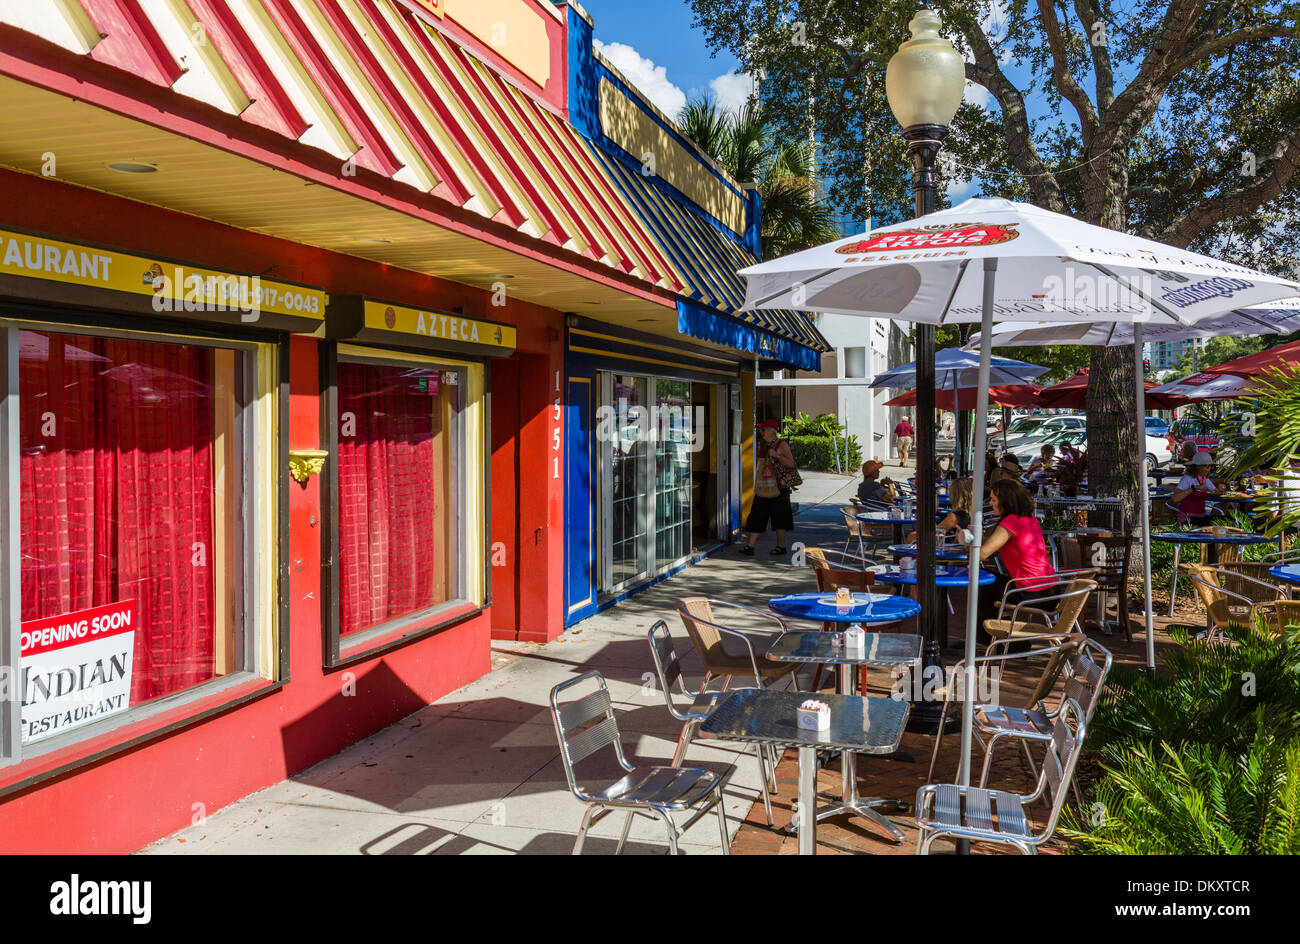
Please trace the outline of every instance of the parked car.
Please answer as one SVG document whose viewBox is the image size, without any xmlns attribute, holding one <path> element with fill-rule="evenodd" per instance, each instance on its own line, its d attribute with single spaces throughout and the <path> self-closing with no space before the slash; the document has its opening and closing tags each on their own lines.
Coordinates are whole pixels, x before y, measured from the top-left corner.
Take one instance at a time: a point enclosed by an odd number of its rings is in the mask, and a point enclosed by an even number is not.
<svg viewBox="0 0 1300 944">
<path fill-rule="evenodd" d="M 1170 428 L 1170 424 L 1166 421 L 1158 417 L 1149 416 L 1145 418 L 1146 431 L 1148 435 L 1166 437 Z"/>
<path fill-rule="evenodd" d="M 1040 454 L 1042 445 L 1053 445 L 1058 458 L 1062 451 L 1062 446 L 1067 443 L 1087 449 L 1087 429 L 1073 429 L 1059 430 L 1051 435 L 1040 438 L 1032 437 L 1007 450 L 1017 457 L 1015 458 L 1024 469 Z M 1145 463 L 1148 474 L 1172 462 L 1173 456 L 1167 438 L 1146 434 L 1145 439 Z"/>
</svg>

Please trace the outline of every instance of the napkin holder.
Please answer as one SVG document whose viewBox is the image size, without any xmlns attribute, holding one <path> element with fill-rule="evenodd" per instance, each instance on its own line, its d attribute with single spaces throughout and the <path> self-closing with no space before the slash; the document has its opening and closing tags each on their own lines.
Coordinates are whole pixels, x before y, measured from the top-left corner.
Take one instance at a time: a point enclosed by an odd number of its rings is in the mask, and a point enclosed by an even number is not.
<svg viewBox="0 0 1300 944">
<path fill-rule="evenodd" d="M 859 653 L 865 651 L 865 645 L 866 635 L 861 626 L 857 624 L 852 624 L 844 631 L 844 645 L 846 653 Z"/>
<path fill-rule="evenodd" d="M 817 732 L 829 731 L 831 719 L 829 706 L 822 702 L 810 700 L 797 708 L 797 729 Z"/>
</svg>

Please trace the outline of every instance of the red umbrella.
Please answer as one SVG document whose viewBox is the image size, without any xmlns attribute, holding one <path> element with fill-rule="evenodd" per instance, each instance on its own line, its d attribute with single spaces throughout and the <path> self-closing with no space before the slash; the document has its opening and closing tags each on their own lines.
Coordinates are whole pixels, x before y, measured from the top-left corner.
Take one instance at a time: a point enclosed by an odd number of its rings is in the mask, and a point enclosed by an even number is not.
<svg viewBox="0 0 1300 944">
<path fill-rule="evenodd" d="M 1040 390 L 1036 405 L 1045 408 L 1062 408 L 1085 409 L 1089 377 L 1089 368 L 1082 368 L 1066 380 L 1054 385 Z M 1148 409 L 1161 410 L 1172 409 L 1189 402 L 1187 397 L 1149 392 L 1158 385 L 1150 381 L 1144 381 L 1147 392 L 1145 403 Z"/>
<path fill-rule="evenodd" d="M 1038 395 L 1040 388 L 1032 384 L 990 386 L 989 391 L 989 402 L 1009 406 L 1038 406 Z M 978 388 L 966 387 L 959 390 L 959 410 L 975 410 Z M 885 402 L 885 406 L 915 406 L 917 401 L 915 389 Z M 953 390 L 936 390 L 936 405 L 938 409 L 953 410 Z"/>
<path fill-rule="evenodd" d="M 1208 399 L 1226 399 L 1249 395 L 1253 381 L 1270 368 L 1295 369 L 1300 363 L 1300 341 L 1294 341 L 1209 368 L 1189 377 L 1159 387 L 1161 394 L 1176 396 L 1183 402 Z"/>
</svg>

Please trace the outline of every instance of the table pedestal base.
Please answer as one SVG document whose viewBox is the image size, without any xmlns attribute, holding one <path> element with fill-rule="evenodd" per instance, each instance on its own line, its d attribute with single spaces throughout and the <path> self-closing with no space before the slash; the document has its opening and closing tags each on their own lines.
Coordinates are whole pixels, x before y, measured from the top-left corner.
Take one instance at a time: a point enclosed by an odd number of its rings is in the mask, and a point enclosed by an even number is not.
<svg viewBox="0 0 1300 944">
<path fill-rule="evenodd" d="M 805 833 L 815 836 L 815 824 L 831 817 L 846 814 L 860 815 L 886 834 L 887 838 L 900 845 L 904 840 L 904 834 L 890 821 L 876 812 L 878 807 L 890 807 L 906 811 L 908 805 L 904 801 L 877 797 L 860 797 L 857 791 L 856 754 L 852 752 L 841 752 L 842 794 L 831 805 L 820 808 L 816 807 L 817 795 L 815 789 L 815 751 L 810 751 L 814 756 L 807 766 L 804 759 L 805 748 L 800 748 L 800 782 L 798 815 L 786 829 L 790 832 L 799 833 L 799 854 L 813 854 L 804 852 Z M 813 774 L 806 792 L 804 782 L 805 766 L 812 768 Z"/>
</svg>

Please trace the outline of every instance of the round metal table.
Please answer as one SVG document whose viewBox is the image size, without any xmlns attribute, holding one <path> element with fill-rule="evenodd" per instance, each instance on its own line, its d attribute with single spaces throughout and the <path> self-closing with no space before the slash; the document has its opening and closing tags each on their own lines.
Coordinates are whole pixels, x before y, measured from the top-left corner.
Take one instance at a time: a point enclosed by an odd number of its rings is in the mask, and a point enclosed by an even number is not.
<svg viewBox="0 0 1300 944">
<path fill-rule="evenodd" d="M 969 558 L 969 550 L 957 549 L 958 550 L 938 548 L 936 552 L 936 559 L 940 561 L 959 562 L 966 562 Z M 910 556 L 915 557 L 917 553 L 917 544 L 897 544 L 889 546 L 887 550 L 896 557 Z"/>
<path fill-rule="evenodd" d="M 896 595 L 854 592 L 852 605 L 844 606 L 835 603 L 835 593 L 813 592 L 786 595 L 769 600 L 769 608 L 784 616 L 826 623 L 858 623 L 876 625 L 897 622 L 918 614 L 921 608 L 918 601 Z"/>
<path fill-rule="evenodd" d="M 1219 536 L 1210 531 L 1175 531 L 1153 532 L 1150 536 L 1151 541 L 1182 544 L 1201 544 L 1209 546 L 1209 564 L 1218 564 L 1218 548 L 1222 545 L 1236 545 L 1243 546 L 1276 542 L 1277 538 L 1264 535 L 1228 532 Z"/>
</svg>

